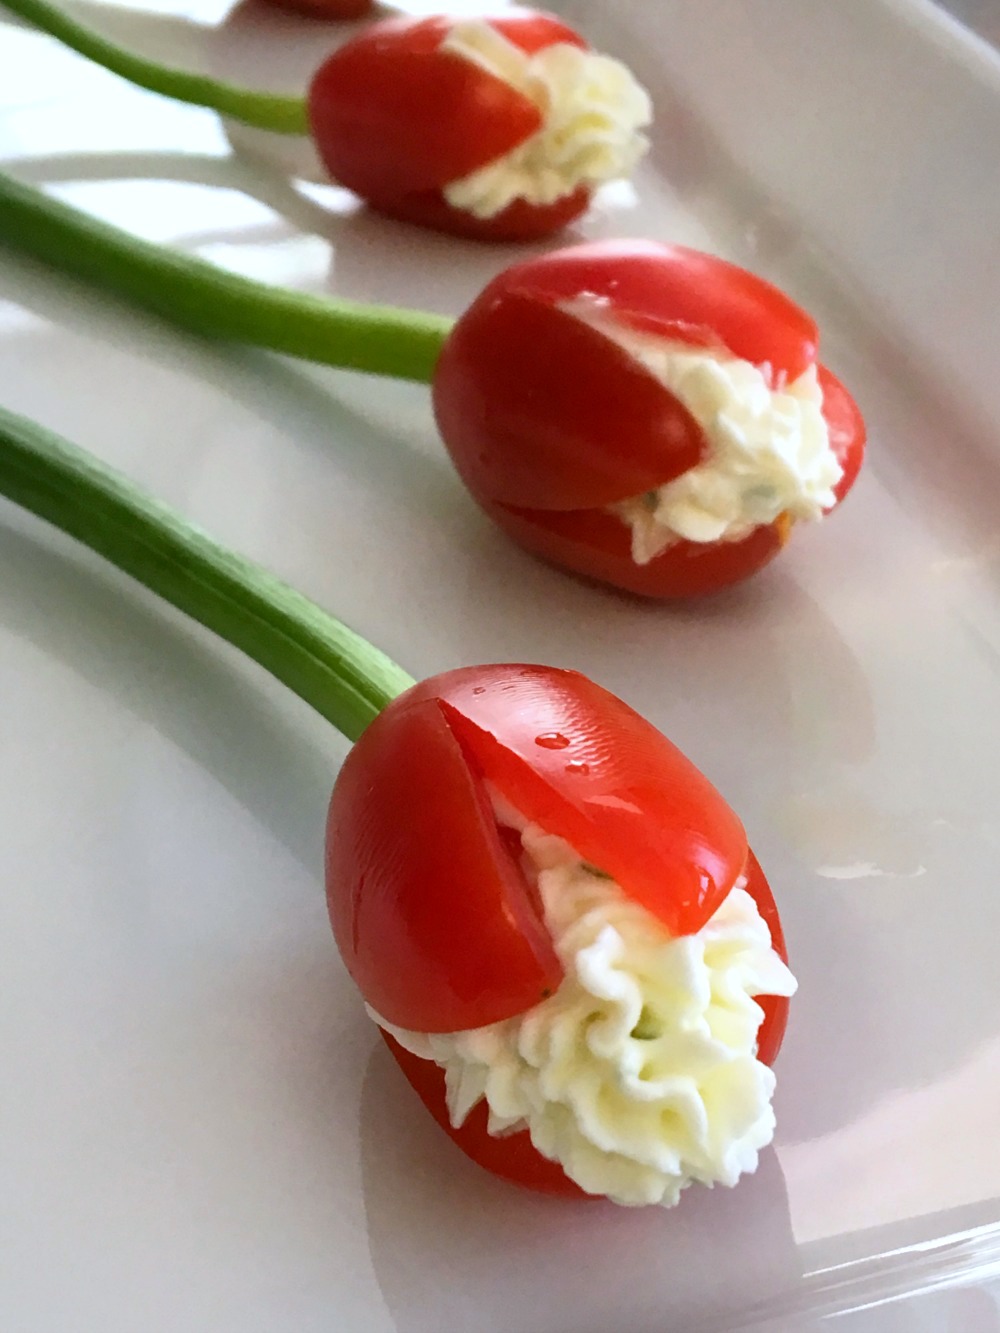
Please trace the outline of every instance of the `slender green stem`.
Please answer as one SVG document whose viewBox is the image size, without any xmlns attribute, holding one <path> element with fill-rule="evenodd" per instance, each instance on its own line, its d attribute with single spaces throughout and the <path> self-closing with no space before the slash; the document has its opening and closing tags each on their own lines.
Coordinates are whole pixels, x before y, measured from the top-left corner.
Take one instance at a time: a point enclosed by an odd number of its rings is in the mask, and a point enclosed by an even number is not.
<svg viewBox="0 0 1000 1333">
<path fill-rule="evenodd" d="M 120 474 L 84 451 L 30 421 L 0 408 L 0 493 L 69 534 L 249 656 L 306 701 L 353 742 L 389 702 L 414 681 L 381 652 L 322 609 L 246 559 L 219 546 L 170 509 L 151 499 Z"/>
<path fill-rule="evenodd" d="M 248 125 L 285 134 L 303 135 L 309 132 L 307 104 L 303 98 L 258 92 L 222 82 L 205 75 L 172 68 L 130 52 L 81 24 L 47 0 L 0 0 L 0 4 L 86 58 L 140 87 L 180 101 L 211 109 Z"/>
<path fill-rule="evenodd" d="M 110 292 L 187 329 L 206 336 L 232 340 L 324 364 L 429 383 L 442 346 L 454 321 L 434 314 L 321 297 L 260 283 L 220 269 L 198 258 L 139 239 L 0 173 L 0 243 Z"/>
</svg>

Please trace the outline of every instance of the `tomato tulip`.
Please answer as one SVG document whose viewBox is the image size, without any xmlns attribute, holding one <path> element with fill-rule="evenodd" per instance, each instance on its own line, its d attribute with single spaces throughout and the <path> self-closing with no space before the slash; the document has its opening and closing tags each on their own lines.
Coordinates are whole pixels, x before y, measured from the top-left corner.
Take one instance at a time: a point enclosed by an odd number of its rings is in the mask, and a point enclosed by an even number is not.
<svg viewBox="0 0 1000 1333">
<path fill-rule="evenodd" d="M 330 175 L 382 213 L 434 229 L 486 241 L 529 241 L 555 232 L 583 213 L 600 183 L 628 176 L 648 145 L 641 131 L 651 119 L 650 99 L 622 64 L 591 51 L 582 37 L 560 19 L 515 7 L 498 17 L 463 20 L 447 16 L 389 18 L 373 23 L 334 52 L 316 72 L 305 98 L 258 92 L 153 61 L 127 50 L 83 25 L 52 0 L 0 0 L 1 4 L 86 57 L 142 87 L 181 101 L 213 109 L 235 122 L 283 134 L 311 134 Z M 367 0 L 276 0 L 290 7 L 330 17 L 358 17 L 368 10 Z"/>
<path fill-rule="evenodd" d="M 750 1070 L 751 1131 L 763 1106 L 766 1134 L 770 1089 L 757 1071 L 778 1053 L 794 981 L 775 956 L 786 958 L 774 899 L 736 816 L 703 776 L 658 731 L 625 704 L 578 673 L 541 666 L 495 665 L 455 670 L 418 683 L 349 628 L 250 562 L 221 547 L 98 459 L 27 420 L 0 409 L 0 494 L 77 539 L 258 662 L 354 741 L 331 797 L 327 834 L 327 893 L 333 930 L 347 968 L 368 1003 L 402 1040 L 404 1028 L 445 1035 L 525 1015 L 571 982 L 547 915 L 553 892 L 572 929 L 593 917 L 594 883 L 639 921 L 640 950 L 652 925 L 648 989 L 641 990 L 634 1021 L 659 1023 L 673 1011 L 682 1016 L 667 1057 L 667 1083 L 684 1081 L 686 1052 L 702 1041 L 694 1075 L 716 1067 L 726 1037 L 706 1023 L 699 982 L 692 985 L 705 1033 L 698 1038 L 683 1006 L 686 977 L 712 946 L 706 937 L 675 973 L 660 952 L 705 929 L 707 936 L 731 902 L 753 915 L 753 940 L 775 967 L 763 972 L 740 951 L 746 936 L 722 935 L 716 943 L 735 968 L 722 982 L 724 1029 L 743 1031 L 736 1054 Z M 421 1100 L 465 1153 L 500 1176 L 539 1189 L 578 1195 L 581 1189 L 519 1129 L 496 1138 L 481 1103 L 456 1128 L 448 1111 L 445 1074 L 435 1061 L 415 1057 L 386 1031 L 389 1047 Z M 583 900 L 564 882 L 530 878 L 512 818 L 560 839 L 588 884 Z M 726 1083 L 701 1104 L 724 1142 L 747 1134 L 745 1105 Z M 650 1084 L 644 1084 L 638 1114 L 644 1122 Z M 630 1032 L 633 1043 L 655 1042 L 656 1034 Z M 584 1003 L 584 1026 L 590 1023 L 594 989 Z M 724 1157 L 719 1180 L 733 1174 Z M 599 925 L 598 944 L 614 929 Z"/>
<path fill-rule="evenodd" d="M 564 840 L 677 935 L 699 932 L 742 876 L 770 932 L 774 948 L 786 958 L 775 901 L 734 812 L 694 766 L 655 728 L 620 700 L 575 672 L 542 667 L 508 665 L 466 668 L 429 679 L 400 696 L 368 727 L 346 760 L 332 795 L 327 829 L 327 894 L 334 934 L 348 970 L 368 1004 L 393 1026 L 443 1033 L 479 1027 L 526 1012 L 558 988 L 562 975 L 535 894 L 489 798 L 495 790 L 527 819 Z M 537 1188 L 579 1193 L 556 1165 L 539 1156 L 523 1132 L 498 1140 L 488 1136 L 483 1106 L 456 1129 L 448 1119 L 443 1071 L 386 1039 L 402 1070 L 432 1114 L 466 1153 L 493 1171 Z M 787 998 L 766 997 L 758 1058 L 770 1064 L 780 1046 L 787 1015 Z"/>
<path fill-rule="evenodd" d="M 851 395 L 817 359 L 818 330 L 810 316 L 767 282 L 712 255 L 641 241 L 604 242 L 559 250 L 507 269 L 491 282 L 457 322 L 431 313 L 321 298 L 238 278 L 196 258 L 138 240 L 0 173 L 0 241 L 201 334 L 234 340 L 329 365 L 431 383 L 438 428 L 461 476 L 479 505 L 520 544 L 563 568 L 633 593 L 662 598 L 707 594 L 747 578 L 775 556 L 796 526 L 838 505 L 855 481 L 864 455 L 865 426 Z M 678 397 L 658 370 L 664 348 L 672 356 L 678 347 L 702 371 L 752 379 L 764 401 L 753 444 L 739 461 L 751 504 L 761 491 L 774 512 L 721 535 L 676 535 L 651 554 L 634 551 L 634 519 L 622 515 L 715 467 L 713 432 L 726 413 L 714 409 L 710 424 Z M 794 488 L 802 479 L 785 460 L 782 415 L 795 387 L 811 381 L 808 443 L 831 475 L 806 496 L 813 512 L 796 512 Z M 758 456 L 779 462 L 793 498 L 760 485 Z"/>
<path fill-rule="evenodd" d="M 550 234 L 579 216 L 589 205 L 595 182 L 567 171 L 566 180 L 534 197 L 520 193 L 486 211 L 448 197 L 455 184 L 541 140 L 547 123 L 559 111 L 553 106 L 563 89 L 542 93 L 539 76 L 528 76 L 525 88 L 505 77 L 500 65 L 513 57 L 518 64 L 548 50 L 587 52 L 587 44 L 571 27 L 551 16 L 525 10 L 471 24 L 444 17 L 388 19 L 375 24 L 331 56 L 315 76 L 309 91 L 309 111 L 315 142 L 329 174 L 384 214 L 480 240 L 527 240 Z M 581 105 L 576 122 L 561 122 L 555 153 L 583 158 L 587 134 L 607 137 L 606 108 L 594 99 Z M 468 32 L 475 39 L 489 33 L 484 54 L 452 44 Z M 628 91 L 637 102 L 636 129 L 648 120 L 644 96 L 630 81 Z M 557 159 L 524 167 L 521 174 L 556 173 Z M 494 62 L 490 43 L 500 44 L 499 60 Z M 582 80 L 583 64 L 572 79 Z M 570 141 L 571 131 L 585 142 Z"/>
<path fill-rule="evenodd" d="M 611 507 L 669 484 L 700 463 L 707 451 L 706 428 L 627 345 L 629 338 L 743 360 L 762 372 L 771 386 L 785 386 L 815 368 L 830 445 L 841 471 L 831 502 L 839 503 L 855 481 L 864 451 L 863 419 L 846 389 L 817 360 L 818 334 L 814 321 L 779 290 L 749 272 L 705 253 L 642 241 L 614 241 L 574 247 L 511 266 L 491 282 L 458 321 L 442 352 L 434 378 L 434 406 L 441 435 L 462 478 L 482 508 L 522 545 L 561 566 L 640 594 L 663 598 L 710 592 L 749 576 L 777 554 L 793 525 L 784 514 L 732 541 L 677 540 L 644 566 L 634 561 L 629 529 Z M 607 335 L 608 328 L 619 330 L 626 345 Z M 586 318 L 595 311 L 602 324 Z"/>
</svg>

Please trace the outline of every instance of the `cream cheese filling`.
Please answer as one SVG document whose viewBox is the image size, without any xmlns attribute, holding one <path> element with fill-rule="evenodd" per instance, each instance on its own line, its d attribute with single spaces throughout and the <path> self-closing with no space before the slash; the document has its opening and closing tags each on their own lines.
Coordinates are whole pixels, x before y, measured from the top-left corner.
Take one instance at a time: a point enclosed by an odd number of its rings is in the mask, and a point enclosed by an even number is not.
<svg viewBox="0 0 1000 1333">
<path fill-rule="evenodd" d="M 700 462 L 669 483 L 609 507 L 631 529 L 633 561 L 642 566 L 680 539 L 698 543 L 742 540 L 757 526 L 772 524 L 782 514 L 795 521 L 816 521 L 837 502 L 834 489 L 844 472 L 831 446 L 816 369 L 813 365 L 793 381 L 772 386 L 769 372 L 743 359 L 624 328 L 610 313 L 606 302 L 579 299 L 563 307 L 617 344 L 649 371 L 682 403 L 704 432 L 706 451 Z"/>
<path fill-rule="evenodd" d="M 542 127 L 524 143 L 472 173 L 443 187 L 446 201 L 480 219 L 492 218 L 520 198 L 533 205 L 549 205 L 582 187 L 595 188 L 604 183 L 629 176 L 649 145 L 641 130 L 651 122 L 651 100 L 626 67 L 617 60 L 564 43 L 555 43 L 529 56 L 485 21 L 455 23 L 440 49 L 462 56 L 509 84 L 536 104 L 544 116 Z"/>
<path fill-rule="evenodd" d="M 773 1138 L 775 1074 L 755 1057 L 762 1012 L 755 995 L 792 995 L 797 983 L 772 946 L 768 928 L 742 884 L 735 886 L 702 931 L 677 938 L 612 880 L 583 862 L 568 844 L 532 825 L 521 828 L 525 867 L 536 880 L 546 920 L 566 975 L 554 994 L 519 1017 L 472 1030 L 442 1034 L 412 1033 L 370 1015 L 408 1050 L 445 1070 L 449 1115 L 457 1127 L 483 1098 L 489 1109 L 489 1133 L 499 1136 L 527 1129 L 537 1150 L 560 1166 L 584 1190 L 626 1205 L 673 1205 L 689 1183 L 735 1185 L 741 1175 L 756 1169 L 759 1151 Z"/>
</svg>

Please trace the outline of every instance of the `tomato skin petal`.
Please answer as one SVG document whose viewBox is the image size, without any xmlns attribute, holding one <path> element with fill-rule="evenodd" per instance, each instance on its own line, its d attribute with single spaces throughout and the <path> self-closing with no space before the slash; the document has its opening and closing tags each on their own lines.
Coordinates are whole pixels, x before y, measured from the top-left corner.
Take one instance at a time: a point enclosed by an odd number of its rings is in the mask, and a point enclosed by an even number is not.
<svg viewBox="0 0 1000 1333">
<path fill-rule="evenodd" d="M 510 12 L 488 17 L 489 24 L 528 55 L 532 55 L 549 46 L 557 44 L 568 44 L 584 50 L 588 50 L 588 43 L 580 34 L 556 16 L 547 12 L 524 9 L 519 11 L 512 8 Z"/>
<path fill-rule="evenodd" d="M 790 526 L 785 520 L 756 528 L 739 542 L 694 543 L 680 540 L 643 566 L 632 560 L 630 530 L 617 516 L 597 510 L 554 513 L 482 505 L 486 512 L 518 545 L 551 564 L 589 580 L 613 586 L 633 595 L 660 600 L 674 600 L 712 595 L 745 580 L 769 564 L 778 555 L 789 537 Z"/>
<path fill-rule="evenodd" d="M 433 380 L 433 404 L 440 433 L 456 467 L 474 497 L 481 502 L 547 510 L 575 510 L 608 505 L 670 481 L 698 462 L 705 446 L 703 432 L 681 403 L 642 365 L 611 340 L 569 312 L 518 291 L 502 292 L 494 281 L 460 318 L 445 343 Z"/>
<path fill-rule="evenodd" d="M 528 1009 L 558 984 L 563 973 L 527 882 L 502 843 L 481 781 L 475 778 L 435 698 L 415 698 L 412 689 L 391 704 L 367 729 L 348 756 L 332 793 L 327 828 L 326 881 L 331 925 L 344 962 L 367 1003 L 393 1024 L 426 1033 L 483 1026 Z"/>
<path fill-rule="evenodd" d="M 493 280 L 458 320 L 442 351 L 433 382 L 434 409 L 441 435 L 462 478 L 480 503 L 538 510 L 597 509 L 666 484 L 697 464 L 707 450 L 704 432 L 689 412 L 652 372 L 612 339 L 571 312 L 574 301 L 595 302 L 604 318 L 673 340 L 724 349 L 793 378 L 814 362 L 815 324 L 776 289 L 732 265 L 691 251 L 644 242 L 604 242 L 567 248 L 510 267 Z M 693 270 L 701 286 L 683 283 L 685 265 Z M 705 275 L 720 272 L 720 290 L 712 290 Z"/>
<path fill-rule="evenodd" d="M 414 697 L 439 700 L 472 766 L 528 819 L 569 842 L 580 856 L 614 878 L 629 898 L 640 903 L 676 935 L 698 931 L 732 887 L 747 860 L 747 839 L 738 817 L 697 768 L 650 723 L 621 700 L 577 672 L 526 665 L 463 668 L 437 676 L 408 692 Z M 555 749 L 544 738 L 560 737 Z"/>
<path fill-rule="evenodd" d="M 818 382 L 823 395 L 822 412 L 828 428 L 831 446 L 843 469 L 843 475 L 834 490 L 837 506 L 843 500 L 855 483 L 864 459 L 866 443 L 866 426 L 858 406 L 843 384 L 823 364 L 817 367 Z"/>
<path fill-rule="evenodd" d="M 707 341 L 761 367 L 770 366 L 776 375 L 792 381 L 816 362 L 819 334 L 814 320 L 778 288 L 747 270 L 705 252 L 646 240 L 618 239 L 568 247 L 510 266 L 487 287 L 480 299 L 489 302 L 513 292 L 551 306 L 587 295 L 606 305 L 606 312 L 637 331 L 674 337 L 687 328 L 695 341 Z"/>
<path fill-rule="evenodd" d="M 427 19 L 394 18 L 375 23 L 331 55 L 314 75 L 308 94 L 310 122 L 317 149 L 332 178 L 365 198 L 387 201 L 439 188 L 474 171 L 516 147 L 540 128 L 543 118 L 536 104 L 503 81 L 461 56 L 438 50 L 454 22 L 441 16 Z"/>
</svg>

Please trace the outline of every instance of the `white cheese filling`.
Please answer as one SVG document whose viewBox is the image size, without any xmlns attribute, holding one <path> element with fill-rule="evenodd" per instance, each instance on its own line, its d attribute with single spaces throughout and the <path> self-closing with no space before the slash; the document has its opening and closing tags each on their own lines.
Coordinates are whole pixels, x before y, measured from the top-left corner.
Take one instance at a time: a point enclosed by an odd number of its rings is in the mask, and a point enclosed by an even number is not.
<svg viewBox="0 0 1000 1333">
<path fill-rule="evenodd" d="M 428 1035 L 396 1028 L 370 1010 L 371 1016 L 407 1049 L 445 1069 L 448 1111 L 457 1127 L 483 1097 L 489 1108 L 489 1133 L 500 1136 L 526 1128 L 536 1149 L 583 1189 L 625 1205 L 674 1204 L 689 1183 L 735 1185 L 742 1174 L 756 1170 L 758 1153 L 774 1136 L 774 1072 L 755 1058 L 762 1011 L 754 995 L 792 995 L 797 983 L 772 946 L 769 931 L 749 894 L 738 884 L 699 933 L 675 938 L 644 908 L 628 899 L 616 883 L 583 862 L 568 844 L 532 825 L 522 829 L 525 868 L 536 877 L 547 925 L 566 974 L 555 993 L 523 1015 L 474 1030 Z"/>
<path fill-rule="evenodd" d="M 643 495 L 631 497 L 610 508 L 632 531 L 632 559 L 643 566 L 679 539 L 700 543 L 742 540 L 757 526 L 771 524 L 782 514 L 793 520 L 817 520 L 836 503 L 834 489 L 844 472 L 832 448 L 822 408 L 823 397 L 814 365 L 791 383 L 769 384 L 767 373 L 749 361 L 623 328 L 607 311 L 606 304 L 590 300 L 568 303 L 565 309 L 617 343 L 649 371 L 681 402 L 705 433 L 706 451 L 701 461 L 673 481 Z"/>
<path fill-rule="evenodd" d="M 616 60 L 560 42 L 529 56 L 485 21 L 457 22 L 440 48 L 461 56 L 503 80 L 536 104 L 544 118 L 541 128 L 524 143 L 472 173 L 448 184 L 442 192 L 449 203 L 483 220 L 495 216 L 519 198 L 536 205 L 549 205 L 582 187 L 592 188 L 629 175 L 649 145 L 641 130 L 652 121 L 651 99 L 625 66 Z"/>
</svg>

